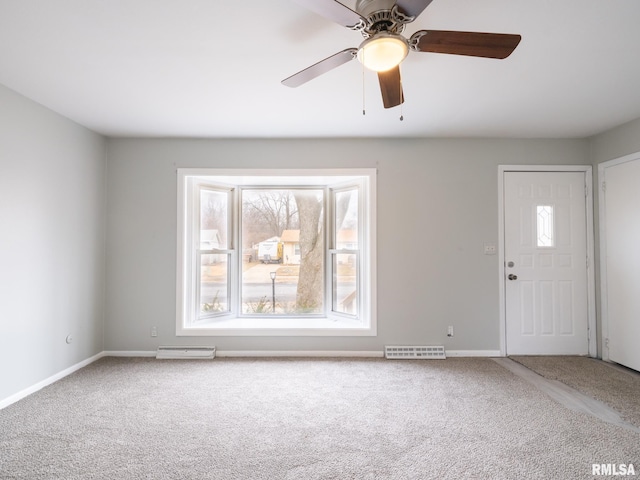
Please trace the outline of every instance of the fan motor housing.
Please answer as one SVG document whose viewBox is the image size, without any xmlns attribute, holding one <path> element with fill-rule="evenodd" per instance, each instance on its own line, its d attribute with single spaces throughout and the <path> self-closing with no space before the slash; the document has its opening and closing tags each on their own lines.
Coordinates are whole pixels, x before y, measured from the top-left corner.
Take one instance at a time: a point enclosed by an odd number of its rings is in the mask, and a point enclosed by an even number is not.
<svg viewBox="0 0 640 480">
<path fill-rule="evenodd" d="M 382 10 L 388 10 L 390 11 L 395 3 L 395 0 L 357 0 L 356 3 L 355 10 L 361 15 L 366 18 L 374 12 Z"/>
<path fill-rule="evenodd" d="M 367 23 L 365 27 L 361 30 L 363 37 L 369 38 L 380 32 L 388 32 L 394 34 L 399 34 L 403 32 L 408 18 L 398 12 L 397 7 L 395 7 L 395 0 L 357 0 L 355 10 L 366 19 Z"/>
</svg>

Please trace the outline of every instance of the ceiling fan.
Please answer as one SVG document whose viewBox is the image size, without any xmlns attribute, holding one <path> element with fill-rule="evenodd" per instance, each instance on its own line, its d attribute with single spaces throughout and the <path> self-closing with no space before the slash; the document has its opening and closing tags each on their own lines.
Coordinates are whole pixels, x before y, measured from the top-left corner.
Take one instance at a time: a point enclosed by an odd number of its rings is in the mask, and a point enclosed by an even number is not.
<svg viewBox="0 0 640 480">
<path fill-rule="evenodd" d="M 354 10 L 335 0 L 295 0 L 300 4 L 324 17 L 350 29 L 359 31 L 365 39 L 358 48 L 349 48 L 335 54 L 285 79 L 281 83 L 286 86 L 295 88 L 357 57 L 365 67 L 378 73 L 384 108 L 396 107 L 404 102 L 400 70 L 399 66 L 411 50 L 417 52 L 430 52 L 500 59 L 508 57 L 521 41 L 521 35 L 509 34 L 433 30 L 421 30 L 416 32 L 407 39 L 402 34 L 407 24 L 414 21 L 433 0 L 357 0 Z"/>
</svg>

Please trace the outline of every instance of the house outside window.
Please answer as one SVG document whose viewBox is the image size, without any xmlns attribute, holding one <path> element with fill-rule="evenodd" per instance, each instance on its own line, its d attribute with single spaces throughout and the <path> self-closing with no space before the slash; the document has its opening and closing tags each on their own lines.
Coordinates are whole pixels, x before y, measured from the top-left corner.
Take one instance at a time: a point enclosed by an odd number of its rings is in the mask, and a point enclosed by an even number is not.
<svg viewBox="0 0 640 480">
<path fill-rule="evenodd" d="M 273 170 L 178 169 L 177 335 L 376 335 L 375 289 L 376 285 L 375 252 L 375 169 L 281 171 Z"/>
</svg>

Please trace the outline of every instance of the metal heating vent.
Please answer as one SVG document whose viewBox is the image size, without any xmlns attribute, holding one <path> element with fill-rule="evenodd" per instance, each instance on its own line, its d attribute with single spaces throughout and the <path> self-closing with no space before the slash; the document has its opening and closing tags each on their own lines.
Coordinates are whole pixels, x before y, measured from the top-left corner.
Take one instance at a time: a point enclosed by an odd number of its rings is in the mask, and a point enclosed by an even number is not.
<svg viewBox="0 0 640 480">
<path fill-rule="evenodd" d="M 444 346 L 385 346 L 385 357 L 388 359 L 444 359 L 446 358 Z"/>
<path fill-rule="evenodd" d="M 215 347 L 211 346 L 204 347 L 200 346 L 187 347 L 185 346 L 159 346 L 156 355 L 156 359 L 213 359 L 215 356 Z"/>
</svg>

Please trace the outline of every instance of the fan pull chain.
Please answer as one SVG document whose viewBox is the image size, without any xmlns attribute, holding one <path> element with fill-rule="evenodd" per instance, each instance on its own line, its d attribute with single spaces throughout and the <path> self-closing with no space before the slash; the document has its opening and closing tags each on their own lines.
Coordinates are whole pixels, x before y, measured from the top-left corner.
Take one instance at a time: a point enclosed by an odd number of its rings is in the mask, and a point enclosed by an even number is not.
<svg viewBox="0 0 640 480">
<path fill-rule="evenodd" d="M 400 80 L 400 90 L 401 94 L 400 113 L 401 113 L 399 119 L 400 121 L 404 121 L 403 112 L 404 95 L 403 93 L 402 80 Z"/>
</svg>

